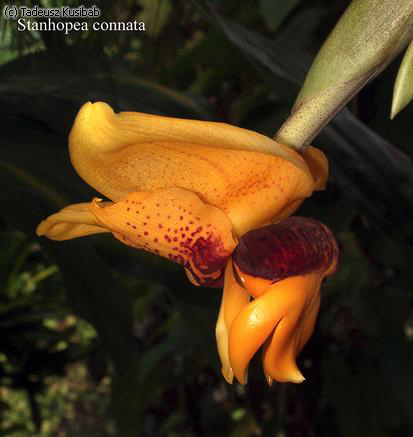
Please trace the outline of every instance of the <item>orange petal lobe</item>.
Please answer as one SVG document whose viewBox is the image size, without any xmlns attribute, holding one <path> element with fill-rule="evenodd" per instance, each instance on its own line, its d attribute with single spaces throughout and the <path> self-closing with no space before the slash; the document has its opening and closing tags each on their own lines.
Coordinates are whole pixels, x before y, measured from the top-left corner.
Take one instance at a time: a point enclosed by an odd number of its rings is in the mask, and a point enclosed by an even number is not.
<svg viewBox="0 0 413 437">
<path fill-rule="evenodd" d="M 229 356 L 235 376 L 242 384 L 245 383 L 246 370 L 250 360 L 271 334 L 277 324 L 291 307 L 292 303 L 288 296 L 283 296 L 283 293 L 270 293 L 266 292 L 250 303 L 237 315 L 232 324 L 229 335 Z"/>
<path fill-rule="evenodd" d="M 289 295 L 288 299 L 291 299 L 291 307 L 285 314 L 277 325 L 270 341 L 264 351 L 263 365 L 265 373 L 271 375 L 272 378 L 280 382 L 293 382 L 297 383 L 301 382 L 305 379 L 297 367 L 295 359 L 298 354 L 311 335 L 314 328 L 319 306 L 319 290 L 321 279 L 320 274 L 307 274 L 309 275 L 292 277 L 281 281 L 273 285 L 267 293 L 280 294 L 284 294 Z"/>
<path fill-rule="evenodd" d="M 239 285 L 234 279 L 232 261 L 229 259 L 225 272 L 225 282 L 220 310 L 216 328 L 216 335 L 218 350 L 222 365 L 222 372 L 227 382 L 232 383 L 233 377 L 233 372 L 229 358 L 228 347 L 228 339 L 229 331 L 233 321 L 238 314 L 248 303 L 250 299 L 248 292 Z"/>
<path fill-rule="evenodd" d="M 81 203 L 67 206 L 57 213 L 53 214 L 39 224 L 36 230 L 37 236 L 45 236 L 53 240 L 61 241 L 93 234 L 109 232 L 108 230 L 100 226 L 97 222 L 92 212 L 90 203 Z"/>
<path fill-rule="evenodd" d="M 270 285 L 268 289 L 259 293 L 259 297 L 245 307 L 236 317 L 231 326 L 229 336 L 229 360 L 235 376 L 241 383 L 245 382 L 246 369 L 252 357 L 265 342 L 263 363 L 264 371 L 269 385 L 274 380 L 281 382 L 302 382 L 304 379 L 297 367 L 295 361 L 297 355 L 308 340 L 313 330 L 319 307 L 319 288 L 323 275 L 318 272 L 299 276 L 289 277 Z M 262 283 L 256 288 L 253 283 L 254 278 L 248 278 L 248 285 L 259 290 Z"/>
</svg>

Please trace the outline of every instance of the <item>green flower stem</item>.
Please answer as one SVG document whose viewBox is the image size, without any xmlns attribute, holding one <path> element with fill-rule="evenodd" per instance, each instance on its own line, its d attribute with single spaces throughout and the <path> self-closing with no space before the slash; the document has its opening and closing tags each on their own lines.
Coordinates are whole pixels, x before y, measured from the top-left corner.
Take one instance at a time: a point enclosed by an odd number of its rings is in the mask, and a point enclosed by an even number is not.
<svg viewBox="0 0 413 437">
<path fill-rule="evenodd" d="M 321 48 L 309 71 L 289 117 L 277 133 L 274 139 L 297 150 L 302 150 L 310 143 L 324 125 L 368 82 L 386 67 L 390 62 L 413 38 L 413 0 L 353 0 Z"/>
</svg>

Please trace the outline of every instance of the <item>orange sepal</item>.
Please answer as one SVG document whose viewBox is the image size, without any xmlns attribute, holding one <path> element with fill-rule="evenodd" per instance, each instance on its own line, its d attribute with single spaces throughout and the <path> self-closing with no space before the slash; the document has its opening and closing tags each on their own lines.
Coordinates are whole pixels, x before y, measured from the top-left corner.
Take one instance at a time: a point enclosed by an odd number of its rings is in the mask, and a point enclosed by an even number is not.
<svg viewBox="0 0 413 437">
<path fill-rule="evenodd" d="M 234 374 L 232 368 L 229 357 L 228 344 L 228 336 L 233 321 L 238 314 L 248 303 L 250 299 L 250 296 L 247 291 L 240 286 L 234 279 L 232 261 L 233 260 L 229 259 L 225 271 L 225 279 L 221 305 L 216 326 L 216 336 L 218 351 L 222 365 L 222 373 L 227 382 L 232 383 Z"/>
<path fill-rule="evenodd" d="M 321 273 L 314 273 L 301 276 L 289 277 L 273 284 L 262 294 L 243 309 L 234 320 L 229 335 L 229 358 L 235 376 L 241 383 L 245 383 L 246 369 L 252 357 L 272 334 L 272 340 L 264 354 L 264 370 L 267 376 L 279 381 L 301 382 L 303 378 L 296 366 L 295 359 L 299 348 L 303 343 L 300 339 L 307 341 L 313 328 L 318 306 L 313 304 L 318 298 L 319 283 L 321 282 Z"/>
</svg>

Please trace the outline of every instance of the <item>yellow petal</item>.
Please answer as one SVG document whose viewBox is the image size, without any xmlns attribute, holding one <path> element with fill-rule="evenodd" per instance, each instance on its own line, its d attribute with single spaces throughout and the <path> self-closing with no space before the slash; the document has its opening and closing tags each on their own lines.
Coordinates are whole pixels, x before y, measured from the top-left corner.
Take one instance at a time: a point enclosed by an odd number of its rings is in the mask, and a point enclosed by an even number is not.
<svg viewBox="0 0 413 437">
<path fill-rule="evenodd" d="M 228 351 L 228 332 L 227 328 L 225 324 L 224 313 L 223 305 L 221 304 L 215 331 L 218 352 L 220 359 L 222 367 L 221 368 L 222 373 L 226 381 L 231 385 L 233 381 L 233 371 L 230 363 Z"/>
<path fill-rule="evenodd" d="M 296 347 L 294 331 L 298 323 L 300 315 L 298 311 L 292 311 L 279 322 L 267 347 L 264 348 L 263 357 L 264 373 L 272 378 L 271 379 L 280 382 L 288 382 L 301 383 L 305 379 L 298 368 L 295 361 L 296 355 Z M 278 357 L 278 362 L 274 359 Z"/>
<path fill-rule="evenodd" d="M 118 200 L 128 193 L 148 189 L 140 183 L 146 184 L 144 176 L 137 175 L 130 178 L 128 172 L 133 163 L 142 164 L 139 158 L 143 158 L 143 165 L 148 158 L 145 154 L 150 154 L 146 149 L 140 153 L 138 145 L 183 144 L 190 149 L 197 146 L 207 146 L 214 149 L 252 151 L 269 154 L 289 161 L 293 164 L 306 170 L 300 155 L 264 136 L 254 132 L 222 123 L 172 118 L 133 112 L 122 112 L 116 115 L 110 106 L 101 102 L 93 103 L 87 102 L 79 111 L 70 134 L 69 144 L 72 163 L 80 175 L 92 186 L 114 200 Z M 134 146 L 138 153 L 128 158 L 128 162 L 122 162 L 122 156 L 125 148 Z M 116 187 L 108 188 L 108 183 L 114 174 L 121 180 L 115 181 Z M 117 166 L 112 173 L 107 166 L 108 159 Z"/>
<path fill-rule="evenodd" d="M 291 279 L 287 285 L 280 281 L 277 291 L 269 290 L 268 293 L 280 293 L 280 288 L 284 289 L 283 293 L 289 293 L 296 297 L 296 301 L 289 311 L 287 312 L 277 325 L 270 341 L 264 351 L 263 364 L 264 372 L 279 382 L 291 382 L 300 383 L 305 379 L 297 367 L 296 362 L 296 357 L 304 345 L 310 337 L 313 331 L 320 303 L 319 290 L 321 280 L 319 274 L 311 274 L 304 276 L 298 276 Z"/>
<path fill-rule="evenodd" d="M 320 288 L 322 279 L 318 278 L 313 284 L 313 296 L 306 310 L 303 315 L 300 325 L 299 332 L 297 338 L 297 343 L 296 356 L 300 353 L 302 349 L 308 341 L 312 334 L 314 330 L 315 325 L 320 306 Z"/>
<path fill-rule="evenodd" d="M 172 188 L 150 192 L 141 192 L 131 193 L 122 201 L 101 206 L 96 201 L 92 211 L 98 224 L 109 230 L 121 241 L 134 247 L 146 250 L 181 264 L 191 271 L 194 278 L 198 283 L 209 284 L 217 280 L 223 272 L 227 259 L 234 249 L 236 242 L 232 235 L 232 227 L 224 213 L 215 207 L 205 204 L 196 194 L 177 188 Z"/>
<path fill-rule="evenodd" d="M 81 203 L 67 206 L 57 213 L 50 216 L 39 224 L 36 230 L 37 236 L 45 236 L 51 239 L 60 241 L 98 233 L 110 232 L 108 230 L 98 225 L 95 217 L 92 212 L 90 203 Z"/>
<path fill-rule="evenodd" d="M 304 316 L 305 312 L 314 298 L 314 293 L 319 290 L 314 288 L 315 275 L 321 281 L 320 274 L 311 274 L 303 276 L 297 276 L 284 279 L 274 284 L 240 312 L 232 324 L 229 336 L 229 356 L 235 377 L 244 384 L 247 366 L 252 357 L 270 336 L 274 332 L 273 338 L 264 358 L 264 369 L 267 376 L 279 381 L 290 381 L 299 382 L 303 380 L 295 364 L 297 337 L 301 335 L 302 328 L 304 337 L 308 334 L 307 329 L 311 328 L 310 324 L 306 324 L 304 328 L 298 325 Z"/>
<path fill-rule="evenodd" d="M 314 186 L 313 176 L 304 159 L 298 153 L 260 134 L 221 123 L 217 123 L 169 118 L 130 112 L 115 114 L 109 106 L 103 103 L 86 103 L 79 112 L 70 135 L 69 144 L 72 163 L 82 178 L 97 190 L 115 201 L 122 199 L 129 193 L 139 191 L 152 191 L 168 187 L 179 187 L 196 193 L 206 202 L 219 208 L 227 214 L 237 235 L 241 235 L 249 229 L 269 222 L 288 208 L 290 212 L 312 193 Z"/>
<path fill-rule="evenodd" d="M 248 304 L 250 297 L 247 291 L 240 286 L 235 280 L 233 274 L 232 260 L 229 258 L 225 272 L 225 282 L 220 310 L 216 327 L 216 335 L 218 351 L 222 365 L 222 373 L 228 383 L 232 383 L 233 379 L 233 371 L 230 363 L 228 349 L 228 334 L 233 321 L 240 311 Z"/>
</svg>

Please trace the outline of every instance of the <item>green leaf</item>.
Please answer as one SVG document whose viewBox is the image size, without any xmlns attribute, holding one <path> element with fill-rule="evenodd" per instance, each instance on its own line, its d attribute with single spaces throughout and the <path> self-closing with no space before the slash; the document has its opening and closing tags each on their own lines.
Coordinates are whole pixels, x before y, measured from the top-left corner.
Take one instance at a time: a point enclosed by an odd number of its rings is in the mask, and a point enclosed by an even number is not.
<svg viewBox="0 0 413 437">
<path fill-rule="evenodd" d="M 158 379 L 160 376 L 167 381 L 171 379 L 169 374 L 165 374 L 163 370 L 165 367 L 164 362 L 170 360 L 170 358 L 175 351 L 180 350 L 187 336 L 187 329 L 183 324 L 179 316 L 175 313 L 165 322 L 163 338 L 159 341 L 151 343 L 151 347 L 141 353 L 139 357 L 131 359 L 129 369 L 121 376 L 116 376 L 113 380 L 111 401 L 115 417 L 120 430 L 125 437 L 134 437 L 138 435 L 143 431 L 141 427 L 142 421 L 141 415 L 144 408 L 153 401 L 152 397 L 156 397 L 156 389 L 154 389 L 160 381 Z"/>
<path fill-rule="evenodd" d="M 393 97 L 390 117 L 393 118 L 410 103 L 413 98 L 413 40 L 409 46 L 404 56 L 398 72 L 394 86 Z"/>
<path fill-rule="evenodd" d="M 320 134 L 320 141 L 330 160 L 332 177 L 337 184 L 342 194 L 356 205 L 361 213 L 367 216 L 393 237 L 411 244 L 413 235 L 413 222 L 409 219 L 413 214 L 413 165 L 411 160 L 408 156 L 371 130 L 351 114 L 349 110 L 343 109 Z"/>
<path fill-rule="evenodd" d="M 132 306 L 128 292 L 122 286 L 113 276 L 107 266 L 88 242 L 79 240 L 62 243 L 52 242 L 43 238 L 38 240 L 59 267 L 64 280 L 69 301 L 76 313 L 90 322 L 98 332 L 102 345 L 111 358 L 118 372 L 121 373 L 127 368 L 132 357 L 136 351 L 136 347 L 133 332 Z M 0 182 L 4 188 L 1 192 L 0 200 L 2 207 L 0 214 L 1 218 L 11 227 L 17 228 L 30 235 L 34 234 L 35 227 L 47 214 L 46 199 L 38 193 L 34 194 L 31 187 L 21 180 L 7 176 L 0 178 Z"/>
<path fill-rule="evenodd" d="M 281 24 L 290 13 L 302 0 L 260 0 L 259 5 L 260 12 L 263 19 L 267 26 L 270 31 L 276 31 Z"/>
</svg>

